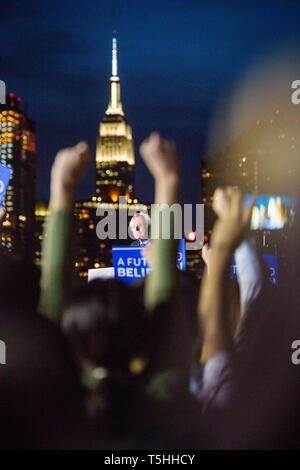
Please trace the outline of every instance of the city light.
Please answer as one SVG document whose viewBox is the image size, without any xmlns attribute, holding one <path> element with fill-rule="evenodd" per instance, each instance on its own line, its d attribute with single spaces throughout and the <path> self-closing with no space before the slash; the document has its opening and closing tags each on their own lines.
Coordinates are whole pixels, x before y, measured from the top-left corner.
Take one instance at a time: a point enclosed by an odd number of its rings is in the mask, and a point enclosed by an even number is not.
<svg viewBox="0 0 300 470">
<path fill-rule="evenodd" d="M 34 123 L 27 117 L 25 113 L 18 108 L 21 98 L 16 96 L 11 92 L 8 96 L 13 100 L 1 106 L 0 115 L 0 126 L 1 130 L 0 139 L 0 162 L 11 168 L 13 172 L 13 176 L 7 190 L 3 205 L 6 209 L 8 216 L 3 225 L 2 245 L 12 251 L 18 250 L 27 254 L 31 258 L 40 258 L 40 249 L 34 245 L 37 240 L 40 245 L 40 240 L 41 233 L 35 233 L 33 228 L 37 217 L 40 217 L 39 213 L 35 215 L 34 207 L 35 197 L 35 173 L 36 157 L 35 132 Z"/>
<path fill-rule="evenodd" d="M 193 242 L 196 241 L 196 233 L 194 232 L 189 232 L 187 238 L 189 242 Z"/>
</svg>

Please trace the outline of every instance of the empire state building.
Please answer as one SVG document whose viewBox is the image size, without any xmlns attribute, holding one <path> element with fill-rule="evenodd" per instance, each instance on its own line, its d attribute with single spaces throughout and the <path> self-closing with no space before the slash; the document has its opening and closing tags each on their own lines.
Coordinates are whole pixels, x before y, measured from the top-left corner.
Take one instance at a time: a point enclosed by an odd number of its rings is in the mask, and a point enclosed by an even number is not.
<svg viewBox="0 0 300 470">
<path fill-rule="evenodd" d="M 99 136 L 97 137 L 96 156 L 96 193 L 97 199 L 103 202 L 117 202 L 120 196 L 126 196 L 127 200 L 133 198 L 134 174 L 134 167 L 135 163 L 134 150 L 134 146 L 131 126 L 126 123 L 120 93 L 120 82 L 118 74 L 117 49 L 116 31 L 114 34 L 112 41 L 112 74 L 110 78 L 110 98 L 108 107 L 99 127 Z"/>
</svg>

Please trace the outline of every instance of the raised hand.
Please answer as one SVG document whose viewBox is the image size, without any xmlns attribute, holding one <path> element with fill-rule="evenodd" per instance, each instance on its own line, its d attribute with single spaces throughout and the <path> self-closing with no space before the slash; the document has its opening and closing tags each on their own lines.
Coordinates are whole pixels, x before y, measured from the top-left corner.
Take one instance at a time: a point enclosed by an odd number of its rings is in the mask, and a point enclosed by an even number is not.
<svg viewBox="0 0 300 470">
<path fill-rule="evenodd" d="M 71 204 L 75 195 L 75 191 L 87 168 L 90 158 L 90 154 L 88 146 L 85 142 L 80 142 L 76 145 L 59 151 L 52 166 L 51 177 L 51 207 L 58 209 Z"/>
<path fill-rule="evenodd" d="M 143 141 L 140 147 L 140 153 L 145 163 L 155 180 L 174 178 L 178 178 L 179 172 L 179 161 L 177 148 L 174 142 L 162 139 L 157 131 L 150 134 L 149 138 Z"/>
<path fill-rule="evenodd" d="M 211 242 L 212 248 L 216 245 L 229 246 L 233 251 L 246 237 L 249 231 L 252 212 L 256 198 L 253 194 L 251 204 L 245 208 L 244 200 L 244 196 L 241 191 L 230 187 L 223 189 L 219 188 L 215 191 L 213 201 L 213 208 L 219 218 L 214 227 Z"/>
<path fill-rule="evenodd" d="M 228 187 L 224 188 L 217 188 L 214 193 L 213 198 L 212 206 L 214 211 L 219 218 L 220 218 L 221 220 L 228 210 L 228 206 L 230 202 L 231 195 L 233 191 L 233 187 Z"/>
<path fill-rule="evenodd" d="M 178 152 L 175 144 L 171 141 L 165 140 L 160 137 L 159 133 L 155 132 L 150 134 L 149 138 L 144 140 L 140 147 L 140 153 L 144 161 L 155 181 L 155 204 L 166 204 L 171 205 L 179 201 L 179 181 L 180 177 Z"/>
</svg>

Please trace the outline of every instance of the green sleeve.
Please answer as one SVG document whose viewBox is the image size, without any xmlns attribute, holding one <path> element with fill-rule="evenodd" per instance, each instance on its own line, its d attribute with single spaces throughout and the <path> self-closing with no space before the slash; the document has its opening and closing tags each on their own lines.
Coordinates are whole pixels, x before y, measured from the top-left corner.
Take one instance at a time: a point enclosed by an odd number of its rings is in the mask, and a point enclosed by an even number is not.
<svg viewBox="0 0 300 470">
<path fill-rule="evenodd" d="M 174 215 L 168 208 L 156 209 L 160 212 L 153 217 L 153 224 L 159 224 L 159 228 L 152 224 L 152 232 L 158 233 L 158 238 L 151 240 L 152 254 L 152 271 L 147 277 L 145 283 L 145 288 L 144 297 L 145 307 L 149 310 L 154 309 L 158 304 L 170 300 L 175 287 L 177 270 L 176 265 L 178 240 L 174 240 Z M 170 219 L 170 236 L 166 239 L 163 238 L 162 231 L 162 225 Z"/>
<path fill-rule="evenodd" d="M 41 289 L 39 304 L 39 312 L 43 315 L 56 322 L 59 322 L 61 316 L 69 279 L 70 267 L 70 255 L 69 242 L 71 226 L 71 210 L 56 211 L 50 214 L 45 224 L 42 251 L 41 276 L 41 281 L 40 285 Z"/>
</svg>

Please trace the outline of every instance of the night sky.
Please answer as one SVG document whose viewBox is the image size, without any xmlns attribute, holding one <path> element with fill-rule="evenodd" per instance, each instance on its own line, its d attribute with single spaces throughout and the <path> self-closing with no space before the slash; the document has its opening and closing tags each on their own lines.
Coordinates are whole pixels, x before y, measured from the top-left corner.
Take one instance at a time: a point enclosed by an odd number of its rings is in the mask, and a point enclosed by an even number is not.
<svg viewBox="0 0 300 470">
<path fill-rule="evenodd" d="M 223 1 L 170 1 L 102 0 L 10 1 L 1 5 L 0 79 L 5 80 L 8 92 L 13 92 L 27 103 L 29 116 L 36 121 L 38 166 L 38 199 L 48 199 L 50 167 L 55 154 L 62 147 L 72 145 L 81 139 L 88 142 L 95 158 L 95 146 L 99 123 L 107 108 L 109 97 L 109 79 L 111 71 L 111 31 L 117 29 L 121 95 L 126 117 L 133 129 L 136 157 L 136 190 L 140 200 L 151 201 L 153 196 L 152 181 L 138 153 L 138 146 L 151 130 L 159 130 L 163 136 L 175 139 L 179 144 L 183 160 L 184 177 L 183 182 L 185 202 L 197 202 L 200 186 L 200 161 L 208 152 L 208 137 L 215 111 L 224 107 L 224 125 L 226 121 L 226 106 L 235 88 L 250 67 L 282 46 L 291 44 L 300 50 L 300 1 L 287 0 L 239 2 Z M 90 197 L 94 192 L 94 164 L 80 189 L 79 197 Z M 224 145 L 227 138 L 215 136 L 216 147 Z"/>
</svg>

